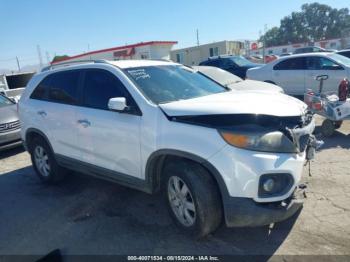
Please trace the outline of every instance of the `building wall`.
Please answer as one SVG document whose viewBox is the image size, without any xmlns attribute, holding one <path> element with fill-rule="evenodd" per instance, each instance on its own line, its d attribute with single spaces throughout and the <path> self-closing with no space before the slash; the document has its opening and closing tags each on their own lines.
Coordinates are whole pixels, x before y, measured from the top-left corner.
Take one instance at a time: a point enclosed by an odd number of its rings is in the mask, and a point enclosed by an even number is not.
<svg viewBox="0 0 350 262">
<path fill-rule="evenodd" d="M 170 52 L 170 60 L 181 63 L 187 65 L 197 65 L 201 62 L 208 59 L 210 56 L 214 56 L 228 54 L 240 54 L 242 45 L 242 43 L 237 41 L 219 41 L 221 42 L 216 42 L 182 49 L 174 50 Z"/>
<path fill-rule="evenodd" d="M 84 55 L 80 56 L 76 58 L 72 58 L 62 62 L 71 62 L 83 60 L 110 60 L 133 59 L 170 59 L 170 51 L 173 45 L 171 44 L 153 44 L 149 45 L 139 46 L 134 48 L 135 51 L 133 55 L 125 57 L 115 57 L 114 54 L 116 50 L 107 51 Z M 56 63 L 59 64 L 59 62 Z"/>
<path fill-rule="evenodd" d="M 272 54 L 279 55 L 283 53 L 293 53 L 297 48 L 311 46 L 316 46 L 321 47 L 327 49 L 333 49 L 340 50 L 346 48 L 350 46 L 350 37 L 346 38 L 342 38 L 319 41 L 317 41 L 313 43 L 304 43 L 285 45 L 279 46 L 269 47 L 265 49 L 265 54 L 267 55 Z M 261 48 L 257 50 L 250 50 L 250 55 L 258 54 L 262 56 L 263 52 L 262 48 Z"/>
</svg>

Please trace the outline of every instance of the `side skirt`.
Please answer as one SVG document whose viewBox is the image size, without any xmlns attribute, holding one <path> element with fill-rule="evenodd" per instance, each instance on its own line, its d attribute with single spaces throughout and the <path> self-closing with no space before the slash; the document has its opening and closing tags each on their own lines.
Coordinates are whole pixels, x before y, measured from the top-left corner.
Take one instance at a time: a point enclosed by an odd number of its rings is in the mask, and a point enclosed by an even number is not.
<svg viewBox="0 0 350 262">
<path fill-rule="evenodd" d="M 105 180 L 138 190 L 151 194 L 152 190 L 151 185 L 145 180 L 128 175 L 108 169 L 96 166 L 92 164 L 81 161 L 64 156 L 59 154 L 55 154 L 55 158 L 59 165 L 68 169 L 81 173 L 96 177 Z"/>
</svg>

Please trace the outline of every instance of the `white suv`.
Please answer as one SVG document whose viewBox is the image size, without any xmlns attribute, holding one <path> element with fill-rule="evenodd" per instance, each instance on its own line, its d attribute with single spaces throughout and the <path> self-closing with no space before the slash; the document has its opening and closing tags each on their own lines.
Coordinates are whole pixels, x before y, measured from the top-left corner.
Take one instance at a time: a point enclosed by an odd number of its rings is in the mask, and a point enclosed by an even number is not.
<svg viewBox="0 0 350 262">
<path fill-rule="evenodd" d="M 196 236 L 201 237 L 215 230 L 223 219 L 228 227 L 237 227 L 265 225 L 288 218 L 301 207 L 302 201 L 295 197 L 305 159 L 312 156 L 315 146 L 313 117 L 306 112 L 306 104 L 281 93 L 265 93 L 250 91 L 232 91 L 192 69 L 176 63 L 161 61 L 126 61 L 93 61 L 72 65 L 64 65 L 48 68 L 34 76 L 26 88 L 19 103 L 19 110 L 22 127 L 22 138 L 31 156 L 34 168 L 40 179 L 48 183 L 58 182 L 67 174 L 67 170 L 73 170 L 95 176 L 149 193 L 163 192 L 168 204 L 170 213 L 177 225 Z"/>
</svg>

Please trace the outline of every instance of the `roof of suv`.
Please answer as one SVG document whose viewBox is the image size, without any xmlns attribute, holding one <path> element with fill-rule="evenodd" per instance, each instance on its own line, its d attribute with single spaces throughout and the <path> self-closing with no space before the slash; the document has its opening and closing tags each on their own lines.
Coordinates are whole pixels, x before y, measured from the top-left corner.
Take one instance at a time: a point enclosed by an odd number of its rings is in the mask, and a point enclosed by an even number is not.
<svg viewBox="0 0 350 262">
<path fill-rule="evenodd" d="M 82 65 L 101 64 L 110 64 L 118 67 L 123 69 L 128 68 L 144 67 L 149 66 L 170 65 L 180 65 L 177 63 L 175 63 L 171 61 L 161 60 L 120 60 L 116 61 L 108 60 L 95 60 L 97 61 L 91 60 L 92 61 L 86 60 L 88 61 L 74 61 L 70 63 L 66 63 L 56 64 L 49 66 L 41 70 L 43 71 L 40 72 L 48 71 L 53 72 L 64 69 L 70 69 L 82 66 Z"/>
</svg>

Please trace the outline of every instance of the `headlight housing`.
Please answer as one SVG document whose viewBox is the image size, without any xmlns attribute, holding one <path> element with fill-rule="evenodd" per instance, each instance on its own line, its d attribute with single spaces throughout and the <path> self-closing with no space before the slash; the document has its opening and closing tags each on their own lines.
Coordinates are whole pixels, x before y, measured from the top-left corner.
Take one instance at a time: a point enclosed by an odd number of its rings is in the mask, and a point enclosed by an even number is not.
<svg viewBox="0 0 350 262">
<path fill-rule="evenodd" d="M 229 144 L 236 147 L 256 151 L 266 152 L 283 153 L 296 153 L 298 152 L 296 147 L 291 140 L 286 137 L 282 132 L 278 131 L 267 131 L 261 132 L 225 130 L 218 130 L 223 139 Z"/>
</svg>

